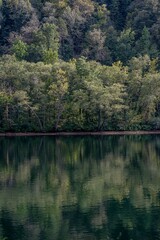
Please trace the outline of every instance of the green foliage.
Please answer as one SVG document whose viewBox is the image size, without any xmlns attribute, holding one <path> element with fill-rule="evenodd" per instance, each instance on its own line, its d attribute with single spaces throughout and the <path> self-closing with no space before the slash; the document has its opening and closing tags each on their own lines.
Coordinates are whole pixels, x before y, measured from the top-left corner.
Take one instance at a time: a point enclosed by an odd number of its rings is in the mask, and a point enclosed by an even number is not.
<svg viewBox="0 0 160 240">
<path fill-rule="evenodd" d="M 27 44 L 20 40 L 16 40 L 18 41 L 15 41 L 12 47 L 12 51 L 14 55 L 15 53 L 15 55 L 18 60 L 22 60 L 23 59 L 27 56 L 27 52 L 28 48 L 27 49 Z"/>
<path fill-rule="evenodd" d="M 131 30 L 133 29 L 125 29 L 127 30 L 123 30 L 120 35 L 117 39 L 116 53 L 114 53 L 118 56 L 116 58 L 124 63 L 128 63 L 126 62 L 131 59 L 134 55 L 134 49 L 135 39 L 135 35 L 134 31 Z"/>
<path fill-rule="evenodd" d="M 157 69 L 157 65 L 156 60 L 152 60 L 147 56 L 132 59 L 127 67 L 123 66 L 121 62 L 117 62 L 110 66 L 105 66 L 93 61 L 88 61 L 83 57 L 69 62 L 57 61 L 53 64 L 41 63 L 31 63 L 24 61 L 20 61 L 14 56 L 5 55 L 0 60 L 0 115 L 2 120 L 0 125 L 1 131 L 31 131 L 76 130 L 103 130 L 116 129 L 114 130 L 137 129 L 150 128 L 155 127 L 157 130 L 158 125 L 152 124 L 154 119 L 160 116 L 159 106 L 160 102 L 160 74 Z"/>
<path fill-rule="evenodd" d="M 159 62 L 160 36 L 159 32 L 160 4 L 156 1 L 146 0 L 140 3 L 135 0 L 109 0 L 106 6 L 106 1 L 100 0 L 77 0 L 73 1 L 65 0 L 60 1 L 14 0 L 6 0 L 1 2 L 0 13 L 0 114 L 1 119 L 0 124 L 1 131 L 43 131 L 80 130 L 137 129 L 158 128 L 154 120 L 160 118 L 160 83 Z"/>
<path fill-rule="evenodd" d="M 140 39 L 137 40 L 136 45 L 136 50 L 138 54 L 139 55 L 143 55 L 148 54 L 152 57 L 157 57 L 158 55 L 158 51 L 155 44 L 152 41 L 152 40 L 149 30 L 145 27 L 144 26 Z"/>
<path fill-rule="evenodd" d="M 1 53 L 7 53 L 15 42 L 15 39 L 22 39 L 23 42 L 29 44 L 29 52 L 28 61 L 43 61 L 50 62 L 54 61 L 54 57 L 59 54 L 60 58 L 67 60 L 78 57 L 83 55 L 90 59 L 99 61 L 102 63 L 111 65 L 114 61 L 121 60 L 124 64 L 132 57 L 142 54 L 147 54 L 152 57 L 157 57 L 160 45 L 159 36 L 159 5 L 156 1 L 146 0 L 141 3 L 135 0 L 108 0 L 106 6 L 106 1 L 90 0 L 84 1 L 80 0 L 72 1 L 65 0 L 61 1 L 41 1 L 33 0 L 23 1 L 6 0 L 1 3 L 0 16 Z"/>
<path fill-rule="evenodd" d="M 59 40 L 58 31 L 57 33 L 56 26 L 53 24 L 46 23 L 42 25 L 42 26 L 38 31 L 33 33 L 33 39 L 31 43 L 29 44 L 28 45 L 28 50 L 29 54 L 28 58 L 30 61 L 34 60 L 35 62 L 42 61 L 49 64 L 49 63 L 53 63 L 57 61 L 58 59 Z"/>
</svg>

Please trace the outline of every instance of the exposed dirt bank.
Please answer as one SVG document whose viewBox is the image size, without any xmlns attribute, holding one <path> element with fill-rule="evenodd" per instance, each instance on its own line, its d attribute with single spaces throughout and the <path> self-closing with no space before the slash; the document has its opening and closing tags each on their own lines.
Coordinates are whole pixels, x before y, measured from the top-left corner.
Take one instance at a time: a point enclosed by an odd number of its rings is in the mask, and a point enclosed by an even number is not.
<svg viewBox="0 0 160 240">
<path fill-rule="evenodd" d="M 0 137 L 4 137 L 5 136 L 9 137 L 16 136 L 89 136 L 102 135 L 106 136 L 104 135 L 157 135 L 159 134 L 160 136 L 160 130 L 156 131 L 111 131 L 93 132 L 61 132 L 43 133 L 31 133 L 33 132 L 25 133 L 0 133 Z"/>
</svg>

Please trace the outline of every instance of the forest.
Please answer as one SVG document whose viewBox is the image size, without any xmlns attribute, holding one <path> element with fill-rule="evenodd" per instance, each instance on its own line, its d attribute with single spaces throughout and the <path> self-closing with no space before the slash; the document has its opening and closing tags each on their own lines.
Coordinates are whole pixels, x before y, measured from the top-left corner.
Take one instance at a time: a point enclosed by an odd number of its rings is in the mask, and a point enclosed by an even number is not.
<svg viewBox="0 0 160 240">
<path fill-rule="evenodd" d="M 160 0 L 146 0 L 142 1 L 136 0 L 0 0 L 0 132 L 41 132 L 64 131 L 93 131 L 116 130 L 160 130 Z"/>
</svg>

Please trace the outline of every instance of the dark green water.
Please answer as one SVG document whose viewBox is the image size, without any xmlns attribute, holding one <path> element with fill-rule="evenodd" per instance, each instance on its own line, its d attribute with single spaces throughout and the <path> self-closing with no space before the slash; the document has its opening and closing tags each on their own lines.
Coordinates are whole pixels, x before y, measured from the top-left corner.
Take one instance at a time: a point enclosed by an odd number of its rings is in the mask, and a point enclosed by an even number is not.
<svg viewBox="0 0 160 240">
<path fill-rule="evenodd" d="M 98 136 L 96 137 L 34 137 L 0 138 L 0 239 L 13 240 L 115 240 L 121 239 L 128 240 L 152 240 L 160 239 L 160 136 L 108 136 L 102 137 Z"/>
</svg>

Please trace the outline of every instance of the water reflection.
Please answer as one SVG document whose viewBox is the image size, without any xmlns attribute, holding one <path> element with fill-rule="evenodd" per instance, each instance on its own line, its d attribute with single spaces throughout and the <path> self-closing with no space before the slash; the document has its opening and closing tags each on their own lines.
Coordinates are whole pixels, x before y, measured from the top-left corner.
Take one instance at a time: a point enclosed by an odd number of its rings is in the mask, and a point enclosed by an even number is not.
<svg viewBox="0 0 160 240">
<path fill-rule="evenodd" d="M 26 240 L 30 239 L 35 240 L 73 240 L 77 239 L 86 240 L 102 240 L 123 239 L 127 240 L 148 239 L 160 239 L 160 136 L 98 136 L 94 137 L 26 137 L 0 138 L 0 240 L 5 238 L 8 240 Z"/>
</svg>

